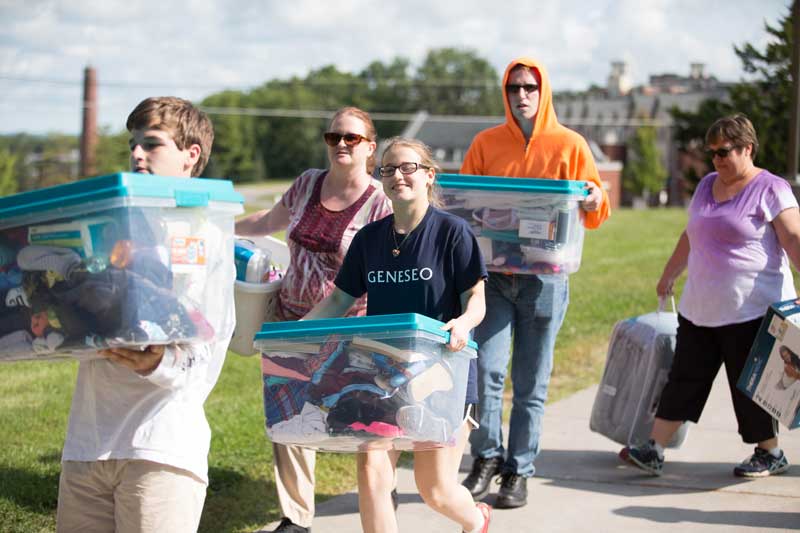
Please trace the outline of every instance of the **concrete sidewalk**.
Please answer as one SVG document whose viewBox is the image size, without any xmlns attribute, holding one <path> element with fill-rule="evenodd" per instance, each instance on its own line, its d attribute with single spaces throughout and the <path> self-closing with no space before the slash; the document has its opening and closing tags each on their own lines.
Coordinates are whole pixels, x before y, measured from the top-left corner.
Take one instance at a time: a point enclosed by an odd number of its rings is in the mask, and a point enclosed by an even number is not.
<svg viewBox="0 0 800 533">
<path fill-rule="evenodd" d="M 741 531 L 800 531 L 800 431 L 781 430 L 781 445 L 793 466 L 783 475 L 753 480 L 743 480 L 732 475 L 733 466 L 752 453 L 752 447 L 742 443 L 737 431 L 724 373 L 720 372 L 700 423 L 692 426 L 683 448 L 667 451 L 664 473 L 661 477 L 651 477 L 619 460 L 616 455 L 621 446 L 589 430 L 589 418 L 597 387 L 592 387 L 547 407 L 541 453 L 536 462 L 537 474 L 528 482 L 529 504 L 518 510 L 494 510 L 490 531 L 507 533 L 608 531 L 621 532 L 673 532 L 678 528 L 682 531 L 722 532 Z M 417 533 L 459 531 L 459 527 L 426 507 L 417 494 L 412 469 L 402 468 L 398 473 L 399 511 L 399 531 Z M 354 491 L 319 504 L 312 530 L 316 533 L 347 533 L 361 531 Z M 465 477 L 472 460 L 466 455 L 462 464 L 461 478 Z M 263 531 L 270 531 L 277 524 L 269 524 Z M 490 495 L 486 501 L 492 503 L 495 495 Z"/>
</svg>

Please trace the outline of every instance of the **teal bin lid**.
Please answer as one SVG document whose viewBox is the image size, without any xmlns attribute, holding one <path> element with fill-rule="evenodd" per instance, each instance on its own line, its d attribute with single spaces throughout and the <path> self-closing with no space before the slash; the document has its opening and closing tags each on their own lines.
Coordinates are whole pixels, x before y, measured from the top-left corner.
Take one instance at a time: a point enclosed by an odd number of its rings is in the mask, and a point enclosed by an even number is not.
<svg viewBox="0 0 800 533">
<path fill-rule="evenodd" d="M 243 197 L 234 191 L 232 182 L 218 179 L 195 178 L 189 179 L 133 173 L 117 173 L 110 175 L 102 176 L 17 194 L 0 198 L 0 220 L 7 219 L 24 214 L 29 215 L 44 211 L 116 198 L 131 197 L 143 197 L 163 199 L 173 199 L 178 207 L 198 207 L 207 206 L 209 202 L 225 202 L 243 204 Z"/>
<path fill-rule="evenodd" d="M 255 340 L 280 340 L 301 339 L 305 337 L 326 337 L 332 334 L 349 335 L 359 335 L 373 333 L 388 333 L 394 331 L 412 330 L 425 332 L 441 337 L 444 344 L 449 341 L 450 333 L 440 329 L 445 323 L 413 312 L 404 314 L 395 314 L 310 320 L 264 323 L 260 331 L 255 336 Z M 473 341 L 469 341 L 468 346 L 476 350 L 479 346 Z"/>
<path fill-rule="evenodd" d="M 587 197 L 586 181 L 550 179 L 484 176 L 461 174 L 437 174 L 437 183 L 444 189 L 451 188 L 468 189 L 495 192 L 519 192 L 545 194 L 573 195 L 583 197 Z"/>
</svg>

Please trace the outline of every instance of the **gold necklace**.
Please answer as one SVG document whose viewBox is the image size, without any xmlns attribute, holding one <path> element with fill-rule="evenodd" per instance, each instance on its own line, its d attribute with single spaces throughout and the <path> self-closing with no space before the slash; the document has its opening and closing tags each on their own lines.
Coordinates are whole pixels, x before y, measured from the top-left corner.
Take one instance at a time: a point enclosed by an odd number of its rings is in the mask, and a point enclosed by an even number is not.
<svg viewBox="0 0 800 533">
<path fill-rule="evenodd" d="M 407 238 L 410 232 L 403 235 L 402 239 L 398 244 L 397 237 L 397 232 L 392 224 L 392 233 L 393 239 L 395 246 L 392 250 L 393 257 L 398 257 L 401 251 L 400 248 Z"/>
<path fill-rule="evenodd" d="M 410 234 L 415 231 L 418 226 L 423 220 L 427 212 L 427 208 L 419 220 L 414 223 L 412 223 L 411 228 L 407 233 L 403 234 L 402 240 L 398 243 L 397 238 L 397 234 L 394 221 L 392 224 L 392 235 L 395 246 L 392 250 L 392 255 L 397 258 L 401 252 L 401 247 L 407 239 Z"/>
</svg>

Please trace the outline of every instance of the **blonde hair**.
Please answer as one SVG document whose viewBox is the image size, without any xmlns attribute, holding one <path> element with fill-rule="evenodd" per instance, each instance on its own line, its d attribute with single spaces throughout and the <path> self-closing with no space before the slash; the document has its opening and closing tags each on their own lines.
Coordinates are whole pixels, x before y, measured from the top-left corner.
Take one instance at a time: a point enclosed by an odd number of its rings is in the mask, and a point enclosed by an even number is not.
<svg viewBox="0 0 800 533">
<path fill-rule="evenodd" d="M 396 136 L 387 140 L 382 156 L 383 156 L 396 146 L 409 148 L 417 153 L 420 158 L 420 163 L 428 167 L 433 170 L 435 174 L 441 173 L 441 169 L 435 159 L 430 147 L 417 139 Z M 440 189 L 437 182 L 434 177 L 434 182 L 428 190 L 428 202 L 435 207 L 442 207 L 443 203 L 441 199 Z"/>
<path fill-rule="evenodd" d="M 167 132 L 171 135 L 178 149 L 183 150 L 194 144 L 200 146 L 201 150 L 198 160 L 192 169 L 191 176 L 196 177 L 200 175 L 208 162 L 214 138 L 213 124 L 206 114 L 194 106 L 190 101 L 175 97 L 150 97 L 139 103 L 129 115 L 126 124 L 127 131 L 150 129 L 156 129 Z"/>
</svg>

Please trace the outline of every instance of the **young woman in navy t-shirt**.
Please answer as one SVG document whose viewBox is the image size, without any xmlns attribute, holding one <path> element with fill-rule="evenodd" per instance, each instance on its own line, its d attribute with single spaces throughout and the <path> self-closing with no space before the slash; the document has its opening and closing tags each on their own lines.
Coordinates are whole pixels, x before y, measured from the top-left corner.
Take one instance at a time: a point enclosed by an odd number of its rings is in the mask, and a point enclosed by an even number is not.
<svg viewBox="0 0 800 533">
<path fill-rule="evenodd" d="M 305 319 L 342 316 L 359 297 L 368 293 L 367 314 L 419 313 L 444 322 L 443 329 L 450 331 L 449 349 L 457 352 L 466 346 L 471 330 L 483 319 L 485 312 L 484 284 L 487 274 L 477 241 L 466 222 L 435 207 L 434 187 L 436 164 L 427 145 L 412 139 L 394 138 L 389 140 L 380 169 L 383 188 L 393 205 L 394 214 L 364 226 L 355 236 L 336 279 L 334 291 L 308 314 Z M 485 533 L 488 529 L 491 509 L 484 503 L 474 503 L 468 490 L 458 483 L 457 474 L 467 437 L 474 423 L 469 415 L 472 404 L 477 403 L 477 389 L 474 359 L 470 367 L 466 399 L 465 421 L 459 431 L 455 446 L 414 452 L 415 478 L 421 496 L 430 507 L 460 524 L 465 532 Z M 363 530 L 368 533 L 398 531 L 390 496 L 399 451 L 368 451 L 358 455 L 359 506 Z"/>
</svg>

